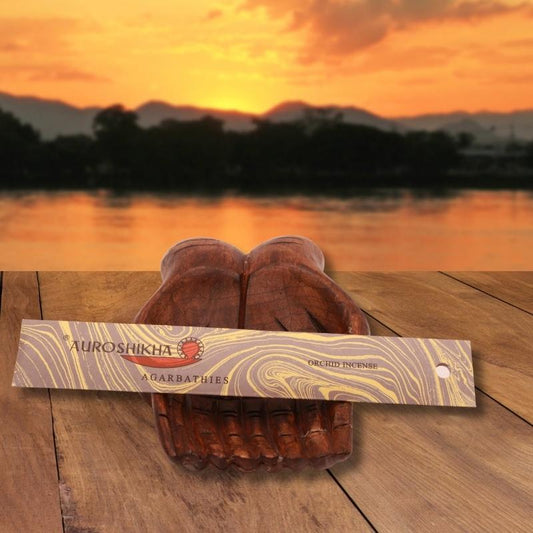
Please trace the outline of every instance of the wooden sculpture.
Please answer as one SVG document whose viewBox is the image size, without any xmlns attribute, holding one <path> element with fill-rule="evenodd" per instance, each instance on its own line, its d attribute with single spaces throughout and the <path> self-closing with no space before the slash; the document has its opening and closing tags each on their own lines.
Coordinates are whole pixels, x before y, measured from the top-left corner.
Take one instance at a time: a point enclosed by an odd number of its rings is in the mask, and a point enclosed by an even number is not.
<svg viewBox="0 0 533 533">
<path fill-rule="evenodd" d="M 347 294 L 323 273 L 324 257 L 319 248 L 311 241 L 301 237 L 287 236 L 273 239 L 262 244 L 246 256 L 231 245 L 214 239 L 200 238 L 181 241 L 169 250 L 162 261 L 162 285 L 139 312 L 135 320 L 139 323 L 271 330 L 308 331 L 353 334 L 369 334 L 369 327 L 364 315 Z M 300 469 L 308 465 L 318 468 L 326 468 L 348 457 L 352 448 L 352 408 L 349 402 L 222 397 L 193 395 L 152 394 L 152 404 L 160 438 L 167 455 L 189 468 L 201 469 L 210 464 L 222 469 L 232 465 L 244 471 L 252 471 L 262 467 L 270 472 L 286 467 Z"/>
</svg>

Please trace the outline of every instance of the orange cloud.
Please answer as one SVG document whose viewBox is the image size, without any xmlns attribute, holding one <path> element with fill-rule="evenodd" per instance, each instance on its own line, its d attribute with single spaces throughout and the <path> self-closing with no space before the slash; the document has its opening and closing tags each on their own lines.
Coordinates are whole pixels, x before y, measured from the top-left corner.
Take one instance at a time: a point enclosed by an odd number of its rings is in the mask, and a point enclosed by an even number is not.
<svg viewBox="0 0 533 533">
<path fill-rule="evenodd" d="M 285 31 L 303 31 L 307 33 L 307 39 L 301 51 L 300 59 L 304 64 L 335 57 L 348 56 L 381 42 L 393 33 L 429 23 L 435 23 L 453 20 L 458 21 L 473 22 L 508 13 L 522 11 L 531 14 L 531 2 L 512 5 L 500 1 L 484 0 L 467 1 L 459 0 L 437 0 L 433 1 L 415 0 L 349 0 L 340 2 L 333 0 L 247 0 L 241 9 L 252 10 L 262 7 L 271 18 L 284 18 L 289 21 Z"/>
<path fill-rule="evenodd" d="M 223 15 L 223 11 L 219 9 L 212 9 L 207 13 L 206 18 L 206 20 L 213 20 L 219 18 Z"/>
<path fill-rule="evenodd" d="M 49 65 L 27 64 L 6 64 L 0 65 L 0 81 L 11 80 L 18 78 L 28 81 L 46 81 L 53 82 L 72 81 L 95 82 L 107 82 L 111 81 L 109 78 L 79 69 L 64 65 Z"/>
<path fill-rule="evenodd" d="M 53 68 L 48 67 L 45 69 L 36 69 L 30 74 L 28 79 L 31 81 L 73 81 L 96 82 L 107 82 L 111 81 L 109 78 L 74 68 L 62 66 L 52 67 Z"/>
<path fill-rule="evenodd" d="M 526 38 L 522 39 L 514 39 L 503 42 L 503 46 L 510 48 L 533 48 L 533 38 Z"/>
<path fill-rule="evenodd" d="M 110 81 L 104 76 L 93 73 L 68 63 L 76 63 L 75 53 L 70 41 L 77 38 L 84 32 L 96 29 L 97 25 L 73 18 L 52 17 L 54 18 L 4 17 L 0 19 L 0 79 L 22 79 L 28 81 L 44 81 L 55 82 L 70 81 L 99 82 Z"/>
<path fill-rule="evenodd" d="M 78 34 L 85 23 L 76 19 L 56 17 L 52 18 L 4 17 L 0 19 L 0 50 L 7 52 L 33 52 L 37 53 L 44 51 L 58 53 L 68 51 L 68 36 Z"/>
</svg>

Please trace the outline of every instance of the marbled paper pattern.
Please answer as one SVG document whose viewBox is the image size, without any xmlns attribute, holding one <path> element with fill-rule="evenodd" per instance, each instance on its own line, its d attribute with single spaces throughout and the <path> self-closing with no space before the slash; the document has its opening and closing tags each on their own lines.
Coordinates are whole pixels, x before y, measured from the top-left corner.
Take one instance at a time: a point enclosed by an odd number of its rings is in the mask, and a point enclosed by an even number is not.
<svg viewBox="0 0 533 533">
<path fill-rule="evenodd" d="M 14 386 L 147 392 L 205 394 L 213 395 L 338 400 L 378 403 L 475 407 L 475 396 L 470 341 L 310 333 L 278 332 L 180 326 L 23 320 L 18 356 L 13 381 Z"/>
</svg>

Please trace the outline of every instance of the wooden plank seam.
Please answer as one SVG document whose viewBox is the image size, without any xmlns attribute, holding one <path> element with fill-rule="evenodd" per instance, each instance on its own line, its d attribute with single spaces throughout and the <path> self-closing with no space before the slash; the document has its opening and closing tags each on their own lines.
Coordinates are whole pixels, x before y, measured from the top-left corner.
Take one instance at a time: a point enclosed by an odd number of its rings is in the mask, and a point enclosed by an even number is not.
<svg viewBox="0 0 533 533">
<path fill-rule="evenodd" d="M 47 391 L 50 406 L 51 426 L 52 432 L 55 461 L 57 480 L 57 487 L 60 505 L 62 525 L 63 533 L 66 533 L 66 528 L 64 511 L 65 505 L 63 496 L 63 492 L 61 489 L 62 483 L 59 462 L 59 456 L 57 440 L 53 405 L 50 388 Z M 37 286 L 38 292 L 38 299 L 40 316 L 41 320 L 44 318 L 43 311 L 40 280 L 38 271 L 36 271 Z"/>
<path fill-rule="evenodd" d="M 533 316 L 533 313 L 519 306 L 501 298 L 465 281 L 456 277 L 455 277 L 448 273 L 443 271 L 439 271 L 439 273 L 467 286 L 480 292 L 492 298 L 510 306 L 529 315 Z"/>
<path fill-rule="evenodd" d="M 526 423 L 530 426 L 533 426 L 533 424 L 529 421 L 517 413 L 507 406 L 496 399 L 478 386 L 476 384 L 475 389 L 489 398 Z M 390 332 L 399 337 L 403 337 L 399 333 L 395 331 L 390 327 L 363 308 L 361 308 L 367 316 L 371 318 L 389 330 Z M 474 377 L 475 380 L 475 374 Z"/>
</svg>

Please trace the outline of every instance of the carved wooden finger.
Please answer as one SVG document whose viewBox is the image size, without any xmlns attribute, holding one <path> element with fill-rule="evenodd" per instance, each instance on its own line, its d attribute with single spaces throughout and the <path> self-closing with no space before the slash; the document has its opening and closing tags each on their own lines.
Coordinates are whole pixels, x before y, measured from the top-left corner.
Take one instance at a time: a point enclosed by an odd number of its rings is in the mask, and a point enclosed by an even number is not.
<svg viewBox="0 0 533 533">
<path fill-rule="evenodd" d="M 168 251 L 162 262 L 162 285 L 136 316 L 137 323 L 189 325 L 234 328 L 364 334 L 370 333 L 366 318 L 345 292 L 323 273 L 324 261 L 323 254 L 315 244 L 305 238 L 288 236 L 267 241 L 246 256 L 232 246 L 213 239 L 192 239 L 180 242 Z M 223 398 L 195 395 L 171 395 L 153 394 L 152 403 L 160 439 L 167 454 L 187 467 L 199 469 L 209 464 L 222 469 L 232 465 L 244 471 L 251 471 L 262 467 L 272 472 L 285 467 L 297 470 L 309 466 L 325 468 L 345 458 L 351 453 L 352 433 L 352 407 L 348 402 L 303 401 L 281 399 Z"/>
</svg>

